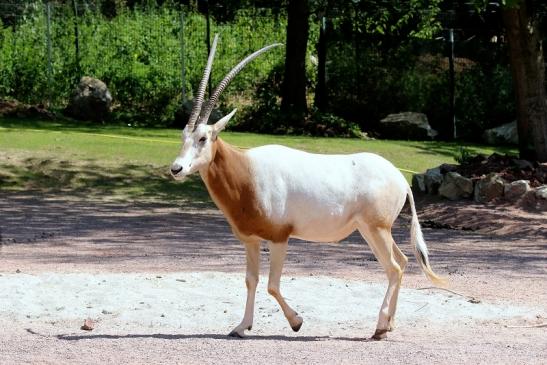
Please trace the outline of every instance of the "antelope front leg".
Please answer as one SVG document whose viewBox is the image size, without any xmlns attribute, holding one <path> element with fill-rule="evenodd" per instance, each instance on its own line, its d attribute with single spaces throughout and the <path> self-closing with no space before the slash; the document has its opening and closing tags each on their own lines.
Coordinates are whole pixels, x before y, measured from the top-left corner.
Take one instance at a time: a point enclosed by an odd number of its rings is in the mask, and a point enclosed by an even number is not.
<svg viewBox="0 0 547 365">
<path fill-rule="evenodd" d="M 268 293 L 272 295 L 276 299 L 279 304 L 293 331 L 298 332 L 303 323 L 302 317 L 298 316 L 298 313 L 291 308 L 289 306 L 285 301 L 280 292 L 280 280 L 288 244 L 287 242 L 281 243 L 269 243 L 270 259 L 270 268 L 268 286 Z"/>
<path fill-rule="evenodd" d="M 232 330 L 229 334 L 230 337 L 244 337 L 244 331 L 252 329 L 254 311 L 255 295 L 259 279 L 260 248 L 260 241 L 254 242 L 245 242 L 246 254 L 246 277 L 247 297 L 244 316 L 242 322 Z"/>
</svg>

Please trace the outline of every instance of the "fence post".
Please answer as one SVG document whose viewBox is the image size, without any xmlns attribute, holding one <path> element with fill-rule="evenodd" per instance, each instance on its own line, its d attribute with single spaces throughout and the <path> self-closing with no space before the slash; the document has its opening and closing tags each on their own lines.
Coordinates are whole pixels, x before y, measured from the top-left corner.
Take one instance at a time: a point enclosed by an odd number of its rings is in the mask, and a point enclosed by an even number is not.
<svg viewBox="0 0 547 365">
<path fill-rule="evenodd" d="M 182 67 L 181 66 L 182 87 L 182 101 L 183 103 L 186 99 L 185 80 L 185 53 L 184 32 L 184 13 L 182 9 L 181 12 L 180 18 L 181 26 L 180 38 L 181 42 L 181 61 Z"/>
<path fill-rule="evenodd" d="M 51 33 L 51 6 L 50 2 L 46 2 L 46 42 L 47 46 L 48 66 L 48 98 L 47 102 L 49 107 L 51 105 L 53 84 L 52 77 L 53 72 L 52 67 L 52 56 Z"/>
<path fill-rule="evenodd" d="M 209 7 L 209 3 L 207 0 L 205 1 L 206 5 L 206 34 L 207 40 L 206 38 L 207 46 L 207 59 L 209 54 L 211 50 L 211 46 L 210 27 L 210 16 Z M 209 96 L 211 95 L 212 91 L 212 75 L 209 79 L 208 85 L 209 91 Z"/>
<path fill-rule="evenodd" d="M 327 106 L 326 74 L 326 63 L 327 41 L 326 37 L 327 27 L 327 20 L 325 16 L 321 16 L 320 21 L 320 29 L 319 38 L 317 46 L 317 52 L 318 56 L 317 63 L 317 81 L 315 97 L 315 105 L 319 110 L 324 112 Z"/>
<path fill-rule="evenodd" d="M 456 139 L 457 137 L 456 123 L 455 108 L 455 83 L 454 60 L 454 29 L 450 27 L 449 32 L 449 40 L 448 38 L 450 48 L 449 52 L 449 92 L 450 104 L 449 108 L 450 113 L 452 134 L 451 138 Z"/>
<path fill-rule="evenodd" d="M 78 75 L 77 74 L 78 80 L 81 76 L 80 73 L 80 60 L 79 39 L 78 18 L 77 0 L 73 0 L 72 3 L 73 3 L 74 19 L 75 47 L 76 64 L 76 68 Z"/>
</svg>

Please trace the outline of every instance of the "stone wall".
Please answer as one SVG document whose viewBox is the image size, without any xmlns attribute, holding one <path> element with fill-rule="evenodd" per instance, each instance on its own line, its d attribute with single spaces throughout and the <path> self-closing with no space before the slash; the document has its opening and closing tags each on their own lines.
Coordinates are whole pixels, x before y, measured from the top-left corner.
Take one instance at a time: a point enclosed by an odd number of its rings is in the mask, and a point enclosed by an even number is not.
<svg viewBox="0 0 547 365">
<path fill-rule="evenodd" d="M 493 172 L 479 177 L 468 178 L 455 171 L 458 169 L 458 165 L 443 164 L 435 168 L 429 169 L 424 173 L 413 175 L 412 182 L 412 190 L 433 195 L 439 195 L 450 200 L 460 200 L 464 199 L 473 200 L 480 203 L 495 202 L 500 202 L 515 203 L 525 201 L 542 210 L 547 209 L 547 185 L 543 185 L 532 187 L 529 180 L 523 180 L 507 181 L 501 174 Z"/>
</svg>

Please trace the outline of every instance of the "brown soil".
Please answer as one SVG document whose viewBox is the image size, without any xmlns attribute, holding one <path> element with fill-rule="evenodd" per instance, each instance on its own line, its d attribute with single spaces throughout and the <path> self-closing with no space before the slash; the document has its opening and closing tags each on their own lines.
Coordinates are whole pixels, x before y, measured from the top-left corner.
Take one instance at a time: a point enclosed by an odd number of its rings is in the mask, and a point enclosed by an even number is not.
<svg viewBox="0 0 547 365">
<path fill-rule="evenodd" d="M 15 100 L 6 100 L 0 99 L 0 117 L 30 118 L 37 118 L 42 119 L 51 120 L 55 118 L 54 114 L 47 110 L 44 105 L 31 105 L 25 104 Z"/>
<path fill-rule="evenodd" d="M 403 319 L 385 342 L 368 341 L 375 324 L 358 322 L 335 331 L 336 335 L 329 335 L 329 330 L 316 330 L 304 332 L 294 335 L 279 316 L 279 332 L 264 333 L 255 328 L 247 340 L 227 339 L 225 323 L 217 323 L 214 330 L 192 331 L 181 328 L 172 333 L 153 327 L 116 328 L 101 332 L 80 330 L 84 317 L 68 329 L 65 323 L 38 321 L 23 324 L 1 317 L 3 303 L 0 299 L 0 320 L 4 327 L 0 333 L 0 364 L 38 363 L 43 364 L 125 363 L 136 364 L 167 363 L 201 364 L 214 363 L 338 363 L 451 364 L 455 363 L 542 364 L 547 356 L 547 334 L 545 328 L 512 328 L 507 326 L 530 326 L 544 323 L 547 309 L 547 242 L 545 214 L 524 211 L 514 206 L 505 207 L 447 202 L 422 197 L 418 199 L 421 221 L 431 220 L 455 229 L 424 229 L 433 267 L 439 274 L 447 276 L 452 290 L 477 298 L 482 302 L 530 308 L 530 317 L 505 320 L 459 321 L 426 320 L 422 323 L 410 324 Z M 234 239 L 226 222 L 216 209 L 200 210 L 165 203 L 94 201 L 75 196 L 0 193 L 0 223 L 2 238 L 0 248 L 0 274 L 25 273 L 88 273 L 90 278 L 99 273 L 166 273 L 205 271 L 240 273 L 243 288 L 244 254 L 241 244 Z M 322 245 L 292 240 L 284 273 L 299 279 L 313 274 L 386 284 L 385 275 L 361 237 L 354 234 L 339 244 Z M 406 289 L 430 286 L 419 270 L 415 260 L 411 258 L 402 284 Z M 393 230 L 395 239 L 407 255 L 413 254 L 408 242 L 408 223 L 404 216 Z M 330 295 L 327 281 L 312 305 L 321 306 L 321 298 Z M 194 314 L 197 324 L 216 308 L 205 308 Z M 267 256 L 262 254 L 262 273 L 266 272 Z M 367 309 L 377 314 L 379 306 Z M 331 309 L 337 312 L 345 310 L 341 307 Z M 290 300 L 298 304 L 298 296 Z M 461 230 L 471 226 L 474 230 Z"/>
<path fill-rule="evenodd" d="M 416 202 L 419 207 L 418 212 L 422 226 L 426 227 L 473 232 L 481 235 L 496 236 L 507 239 L 514 237 L 526 237 L 530 239 L 547 240 L 547 202 L 524 198 L 514 204 L 498 198 L 488 203 L 478 203 L 472 200 L 450 201 L 441 197 L 415 193 Z"/>
</svg>

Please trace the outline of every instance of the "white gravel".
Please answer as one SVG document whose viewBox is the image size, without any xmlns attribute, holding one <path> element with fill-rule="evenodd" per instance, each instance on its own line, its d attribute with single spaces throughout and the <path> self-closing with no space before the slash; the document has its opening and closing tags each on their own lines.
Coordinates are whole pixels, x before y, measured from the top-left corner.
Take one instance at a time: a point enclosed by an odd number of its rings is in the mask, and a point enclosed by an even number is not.
<svg viewBox="0 0 547 365">
<path fill-rule="evenodd" d="M 96 322 L 95 333 L 159 332 L 174 333 L 227 333 L 241 320 L 245 301 L 244 275 L 216 272 L 179 273 L 123 273 L 96 274 L 78 273 L 1 274 L 0 279 L 0 321 L 7 323 L 6 329 L 46 328 L 57 334 L 77 333 L 85 318 L 91 318 Z M 282 290 L 289 303 L 304 317 L 304 325 L 298 335 L 337 336 L 359 334 L 363 336 L 371 334 L 375 326 L 379 308 L 385 292 L 385 286 L 361 281 L 338 279 L 321 276 L 297 277 L 283 277 Z M 471 303 L 464 297 L 448 293 L 428 290 L 401 289 L 397 317 L 398 330 L 425 324 L 432 327 L 480 321 L 515 322 L 516 318 L 530 320 L 545 313 L 542 309 L 503 304 Z M 261 280 L 258 290 L 253 334 L 288 335 L 292 333 L 276 303 L 267 293 L 265 280 Z"/>
</svg>

